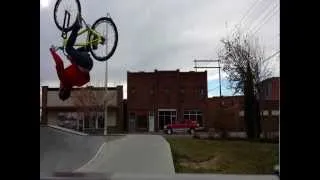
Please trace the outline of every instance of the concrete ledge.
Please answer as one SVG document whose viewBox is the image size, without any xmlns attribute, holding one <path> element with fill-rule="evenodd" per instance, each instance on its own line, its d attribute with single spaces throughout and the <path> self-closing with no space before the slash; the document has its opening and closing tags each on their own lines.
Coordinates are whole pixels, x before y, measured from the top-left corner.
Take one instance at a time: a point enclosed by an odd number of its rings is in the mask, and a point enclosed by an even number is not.
<svg viewBox="0 0 320 180">
<path fill-rule="evenodd" d="M 219 132 L 211 131 L 209 132 L 196 132 L 197 135 L 201 138 L 209 138 L 209 136 L 211 136 L 215 138 L 220 138 L 222 132 Z M 247 138 L 246 132 L 240 131 L 227 131 L 227 136 L 230 138 Z M 260 138 L 265 138 L 265 134 L 266 134 L 268 138 L 273 138 L 278 137 L 279 133 L 280 132 L 270 132 L 266 133 L 262 133 L 260 134 Z"/>
<path fill-rule="evenodd" d="M 94 157 L 94 156 L 99 148 L 105 141 L 105 137 L 94 137 L 87 135 L 77 135 L 80 133 L 68 132 L 64 129 L 48 126 L 40 126 L 40 176 L 52 176 L 52 173 L 59 171 L 72 171 L 80 167 Z"/>
<path fill-rule="evenodd" d="M 59 130 L 66 132 L 67 132 L 83 136 L 87 136 L 88 134 L 76 131 L 70 129 L 57 126 L 53 125 L 46 125 L 49 127 Z"/>
</svg>

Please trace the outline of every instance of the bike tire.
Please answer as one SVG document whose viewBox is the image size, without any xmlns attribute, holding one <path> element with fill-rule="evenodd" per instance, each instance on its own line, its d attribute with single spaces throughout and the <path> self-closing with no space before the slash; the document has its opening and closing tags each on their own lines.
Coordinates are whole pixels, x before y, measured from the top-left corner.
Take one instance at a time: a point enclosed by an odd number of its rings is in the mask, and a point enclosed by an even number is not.
<svg viewBox="0 0 320 180">
<path fill-rule="evenodd" d="M 115 37 L 113 44 L 112 42 L 112 47 L 110 51 L 104 56 L 100 57 L 93 51 L 93 46 L 91 43 L 89 49 L 92 56 L 98 61 L 105 61 L 109 59 L 114 53 L 116 49 L 118 41 L 118 33 L 117 28 L 115 24 L 111 18 L 107 17 L 102 17 L 95 21 L 96 22 L 92 25 L 92 29 L 95 30 L 101 24 L 99 23 L 106 22 L 110 24 L 108 25 L 112 25 L 111 26 L 115 34 L 114 33 Z M 93 38 L 94 38 L 94 35 L 91 33 L 88 34 L 89 38 L 88 37 L 90 43 Z"/>
<path fill-rule="evenodd" d="M 54 11 L 54 21 L 58 29 L 64 32 L 68 32 L 72 30 L 73 26 L 75 25 L 76 19 L 75 17 L 73 22 L 70 22 L 71 26 L 64 28 L 63 27 L 63 21 L 61 25 L 58 21 L 57 13 L 59 6 L 60 5 L 62 1 L 67 1 L 65 0 L 57 0 L 55 4 Z M 78 12 L 76 16 L 79 15 L 81 15 L 81 5 L 79 1 L 80 0 L 72 0 L 76 2 L 76 6 L 77 6 L 76 8 Z"/>
</svg>

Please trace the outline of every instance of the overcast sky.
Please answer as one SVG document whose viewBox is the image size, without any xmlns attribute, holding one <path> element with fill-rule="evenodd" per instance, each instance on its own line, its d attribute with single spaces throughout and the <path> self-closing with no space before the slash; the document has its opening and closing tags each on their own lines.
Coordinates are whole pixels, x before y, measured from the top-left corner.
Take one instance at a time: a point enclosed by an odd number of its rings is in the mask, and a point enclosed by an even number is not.
<svg viewBox="0 0 320 180">
<path fill-rule="evenodd" d="M 120 85 L 124 86 L 124 97 L 126 97 L 126 79 L 127 71 L 140 71 L 169 70 L 191 71 L 194 70 L 194 59 L 217 59 L 217 49 L 221 47 L 220 40 L 227 35 L 231 31 L 233 27 L 241 21 L 242 27 L 246 30 L 252 30 L 259 39 L 265 50 L 266 58 L 280 50 L 279 41 L 280 37 L 279 24 L 279 0 L 161 0 L 80 0 L 82 8 L 82 15 L 89 24 L 93 24 L 95 20 L 105 15 L 109 12 L 118 29 L 119 37 L 118 46 L 113 56 L 109 59 L 108 80 L 110 86 Z M 54 0 L 40 0 L 40 76 L 41 80 L 40 85 L 47 85 L 57 87 L 59 83 L 55 70 L 55 66 L 49 51 L 50 44 L 61 45 L 60 33 L 54 23 L 53 12 Z M 94 61 L 94 66 L 91 73 L 91 85 L 100 86 L 104 85 L 105 71 L 105 63 Z M 208 69 L 208 82 L 209 96 L 215 96 L 219 95 L 218 80 L 218 70 Z M 273 72 L 273 76 L 279 76 L 279 54 L 270 59 Z M 227 82 L 223 80 L 223 95 L 231 95 L 231 91 L 225 89 Z M 69 65 L 66 59 L 65 64 Z"/>
</svg>

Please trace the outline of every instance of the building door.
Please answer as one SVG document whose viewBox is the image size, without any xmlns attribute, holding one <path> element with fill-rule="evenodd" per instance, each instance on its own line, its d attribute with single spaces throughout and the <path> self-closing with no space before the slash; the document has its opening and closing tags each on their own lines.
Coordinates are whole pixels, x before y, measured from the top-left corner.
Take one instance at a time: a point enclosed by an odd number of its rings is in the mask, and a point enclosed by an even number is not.
<svg viewBox="0 0 320 180">
<path fill-rule="evenodd" d="M 135 113 L 130 113 L 129 116 L 129 132 L 134 132 L 135 130 L 135 122 L 136 120 Z"/>
<path fill-rule="evenodd" d="M 154 132 L 154 113 L 155 112 L 151 111 L 149 112 L 149 116 L 148 120 L 149 118 L 149 124 L 148 122 L 149 128 L 149 132 Z"/>
<path fill-rule="evenodd" d="M 81 118 L 79 121 L 78 119 L 78 128 L 79 126 L 78 130 L 81 132 L 83 132 L 84 128 L 84 122 Z"/>
<path fill-rule="evenodd" d="M 172 123 L 176 120 L 176 109 L 159 109 L 158 112 L 159 125 L 159 129 L 162 130 L 164 129 L 164 125 L 166 125 Z"/>
</svg>

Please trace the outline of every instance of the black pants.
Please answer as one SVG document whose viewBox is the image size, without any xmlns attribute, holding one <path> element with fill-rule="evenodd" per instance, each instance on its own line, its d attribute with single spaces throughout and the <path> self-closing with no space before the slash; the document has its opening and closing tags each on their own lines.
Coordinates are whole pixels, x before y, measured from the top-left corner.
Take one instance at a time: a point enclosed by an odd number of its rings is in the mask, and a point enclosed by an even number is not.
<svg viewBox="0 0 320 180">
<path fill-rule="evenodd" d="M 93 62 L 92 59 L 91 59 L 87 49 L 86 48 L 82 48 L 76 49 L 73 47 L 75 43 L 77 36 L 78 32 L 80 29 L 80 27 L 76 25 L 75 25 L 67 42 L 66 47 L 66 51 L 76 64 L 90 71 L 91 70 L 93 66 Z"/>
</svg>

